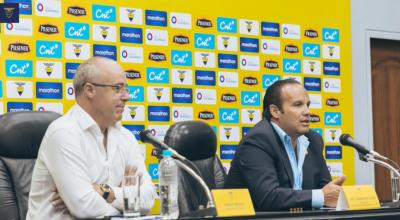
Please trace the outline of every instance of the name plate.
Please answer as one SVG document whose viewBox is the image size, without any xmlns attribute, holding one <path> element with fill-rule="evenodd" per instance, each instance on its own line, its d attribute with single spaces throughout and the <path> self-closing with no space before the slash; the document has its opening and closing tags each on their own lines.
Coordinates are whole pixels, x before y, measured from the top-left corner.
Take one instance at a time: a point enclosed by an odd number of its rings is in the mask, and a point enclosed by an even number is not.
<svg viewBox="0 0 400 220">
<path fill-rule="evenodd" d="M 250 216 L 255 215 L 255 213 L 251 198 L 248 189 L 216 189 L 212 190 L 212 194 L 215 204 L 218 217 L 237 216 Z"/>
<path fill-rule="evenodd" d="M 342 189 L 339 195 L 337 206 L 336 210 L 356 210 L 375 209 L 380 208 L 380 204 L 376 193 L 374 188 L 370 185 L 358 185 L 356 186 L 342 186 Z"/>
</svg>

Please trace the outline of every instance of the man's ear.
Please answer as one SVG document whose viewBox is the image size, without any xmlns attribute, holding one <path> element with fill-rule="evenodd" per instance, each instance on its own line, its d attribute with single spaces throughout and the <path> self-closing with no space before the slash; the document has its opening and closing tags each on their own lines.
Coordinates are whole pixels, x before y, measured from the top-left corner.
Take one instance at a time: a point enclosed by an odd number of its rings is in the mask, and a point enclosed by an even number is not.
<svg viewBox="0 0 400 220">
<path fill-rule="evenodd" d="M 269 110 L 272 117 L 273 118 L 279 118 L 281 113 L 281 112 L 278 107 L 279 106 L 277 106 L 273 104 L 269 105 Z"/>
<path fill-rule="evenodd" d="M 83 92 L 87 98 L 88 97 L 90 99 L 94 97 L 95 93 L 95 90 L 93 85 L 87 83 L 84 85 Z"/>
</svg>

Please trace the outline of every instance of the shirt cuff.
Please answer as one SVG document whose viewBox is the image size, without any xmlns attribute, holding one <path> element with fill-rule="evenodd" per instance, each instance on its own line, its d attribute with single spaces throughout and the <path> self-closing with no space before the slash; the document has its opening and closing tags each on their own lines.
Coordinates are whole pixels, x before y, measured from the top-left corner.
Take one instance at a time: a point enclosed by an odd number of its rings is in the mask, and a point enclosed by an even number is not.
<svg viewBox="0 0 400 220">
<path fill-rule="evenodd" d="M 317 189 L 319 190 L 312 190 L 312 208 L 322 208 L 324 203 L 324 197 L 323 193 L 321 189 Z"/>
<path fill-rule="evenodd" d="M 123 196 L 122 187 L 112 187 L 111 185 L 111 187 L 113 191 L 115 196 L 115 200 L 111 203 L 112 206 L 121 211 L 123 210 Z"/>
</svg>

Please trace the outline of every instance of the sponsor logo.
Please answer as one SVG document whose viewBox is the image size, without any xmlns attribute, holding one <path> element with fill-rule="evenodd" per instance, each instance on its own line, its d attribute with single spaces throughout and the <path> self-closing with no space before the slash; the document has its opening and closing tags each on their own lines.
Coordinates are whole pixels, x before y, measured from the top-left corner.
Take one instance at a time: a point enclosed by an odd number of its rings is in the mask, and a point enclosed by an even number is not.
<svg viewBox="0 0 400 220">
<path fill-rule="evenodd" d="M 174 106 L 176 107 L 172 107 L 172 115 L 173 113 L 172 121 L 175 122 L 191 120 L 193 120 L 193 108 L 191 107 L 178 107 Z"/>
<path fill-rule="evenodd" d="M 65 86 L 65 91 L 66 99 L 69 100 L 74 100 L 75 98 L 75 93 L 74 88 L 72 83 L 66 83 Z"/>
<path fill-rule="evenodd" d="M 304 77 L 304 88 L 309 91 L 321 91 L 321 79 L 319 78 L 308 77 Z"/>
<path fill-rule="evenodd" d="M 321 62 L 318 60 L 303 60 L 303 72 L 306 74 L 320 75 L 321 71 Z"/>
<path fill-rule="evenodd" d="M 279 55 L 280 53 L 280 41 L 278 40 L 276 40 L 262 39 L 261 44 L 261 52 L 264 54 Z"/>
<path fill-rule="evenodd" d="M 28 102 L 8 102 L 7 105 L 7 112 L 12 112 L 27 111 L 31 111 L 33 110 L 33 106 L 32 103 Z"/>
<path fill-rule="evenodd" d="M 327 98 L 326 101 L 325 105 L 326 104 L 328 106 L 334 107 L 339 106 L 339 100 L 336 98 Z"/>
<path fill-rule="evenodd" d="M 32 14 L 32 4 L 31 0 L 5 0 L 4 3 L 18 3 L 19 5 L 19 14 L 33 15 Z"/>
<path fill-rule="evenodd" d="M 62 52 L 62 45 L 60 42 L 52 41 L 45 41 L 37 40 L 36 43 L 36 56 L 38 57 L 57 58 L 61 58 Z"/>
<path fill-rule="evenodd" d="M 193 83 L 192 74 L 192 70 L 188 69 L 172 69 L 172 84 L 185 85 L 192 85 Z"/>
<path fill-rule="evenodd" d="M 235 126 L 219 126 L 219 140 L 223 142 L 238 142 L 239 140 L 239 127 Z"/>
<path fill-rule="evenodd" d="M 341 146 L 326 146 L 325 149 L 325 158 L 328 159 L 342 159 L 342 150 Z"/>
<path fill-rule="evenodd" d="M 219 35 L 217 36 L 218 50 L 227 51 L 236 51 L 238 50 L 237 46 L 238 42 L 237 37 L 231 36 L 227 36 Z"/>
<path fill-rule="evenodd" d="M 228 18 L 218 17 L 217 20 L 217 31 L 220 32 L 233 33 L 237 33 L 237 23 L 236 19 L 232 18 Z"/>
<path fill-rule="evenodd" d="M 304 36 L 310 38 L 318 38 L 318 32 L 316 30 L 308 29 L 304 31 Z"/>
<path fill-rule="evenodd" d="M 100 25 L 94 24 L 92 25 L 93 33 L 93 40 L 96 41 L 103 41 L 112 42 L 116 42 L 116 27 L 112 25 Z"/>
<path fill-rule="evenodd" d="M 243 84 L 251 86 L 258 85 L 258 79 L 254 77 L 244 77 L 243 80 Z"/>
<path fill-rule="evenodd" d="M 142 86 L 129 86 L 129 91 L 130 89 L 129 95 L 130 99 L 128 100 L 131 102 L 143 102 L 144 100 L 144 87 Z"/>
<path fill-rule="evenodd" d="M 320 116 L 316 114 L 310 114 L 310 122 L 312 123 L 316 123 L 320 122 Z"/>
<path fill-rule="evenodd" d="M 201 18 L 203 19 L 197 19 L 196 24 L 196 26 L 203 28 L 211 28 L 212 26 L 212 21 L 207 19 Z"/>
<path fill-rule="evenodd" d="M 141 76 L 140 71 L 135 70 L 131 69 L 129 70 L 125 70 L 126 74 L 126 78 L 129 79 L 133 80 L 137 79 L 141 79 Z"/>
<path fill-rule="evenodd" d="M 146 25 L 153 26 L 157 26 L 166 27 L 167 25 L 167 12 L 163 11 L 147 10 L 145 12 L 145 21 Z"/>
<path fill-rule="evenodd" d="M 166 122 L 170 121 L 170 107 L 168 106 L 148 106 L 148 120 L 151 121 Z"/>
<path fill-rule="evenodd" d="M 341 113 L 339 112 L 324 112 L 324 120 L 325 118 L 324 124 L 327 126 L 341 126 Z"/>
<path fill-rule="evenodd" d="M 50 78 L 57 79 L 61 79 L 62 77 L 62 71 L 61 62 L 41 61 L 36 61 L 36 77 L 39 78 L 46 78 L 46 79 Z"/>
<path fill-rule="evenodd" d="M 238 73 L 236 72 L 225 72 L 222 71 L 218 72 L 218 86 L 223 87 L 238 87 Z"/>
<path fill-rule="evenodd" d="M 262 22 L 261 25 L 262 26 L 261 28 L 262 36 L 279 37 L 280 35 L 280 27 L 279 23 L 266 22 Z"/>
<path fill-rule="evenodd" d="M 66 63 L 65 66 L 66 79 L 73 79 L 78 67 L 79 67 L 80 64 L 78 63 Z"/>
<path fill-rule="evenodd" d="M 68 59 L 77 59 L 84 60 L 89 59 L 90 55 L 90 48 L 89 44 L 85 43 L 75 43 L 67 42 L 65 43 L 66 47 L 65 52 L 65 57 Z"/>
<path fill-rule="evenodd" d="M 229 54 L 218 54 L 218 68 L 236 69 L 238 68 L 237 57 L 237 55 Z"/>
<path fill-rule="evenodd" d="M 215 55 L 214 53 L 204 52 L 195 52 L 195 66 L 197 67 L 210 68 L 214 68 L 215 66 Z"/>
<path fill-rule="evenodd" d="M 87 12 L 86 14 L 86 9 L 82 7 L 76 6 L 72 6 L 67 8 L 67 14 L 68 14 L 79 17 L 82 16 L 86 16 Z"/>
<path fill-rule="evenodd" d="M 37 102 L 36 105 L 36 110 L 39 111 L 52 111 L 61 114 L 63 114 L 63 104 L 61 103 L 47 103 Z"/>
<path fill-rule="evenodd" d="M 92 7 L 92 19 L 96 21 L 113 22 L 117 21 L 116 20 L 116 9 L 114 6 L 110 6 L 93 4 Z"/>
<path fill-rule="evenodd" d="M 323 28 L 322 31 L 323 41 L 326 42 L 332 42 L 336 43 L 339 42 L 339 29 L 325 28 Z"/>
<path fill-rule="evenodd" d="M 312 109 L 321 109 L 322 107 L 322 98 L 320 94 L 309 94 L 310 101 L 310 105 L 309 108 Z"/>
<path fill-rule="evenodd" d="M 168 33 L 166 30 L 162 30 L 146 29 L 146 44 L 149 45 L 167 46 L 168 44 Z"/>
<path fill-rule="evenodd" d="M 146 69 L 147 82 L 149 83 L 153 83 L 168 84 L 169 82 L 169 72 L 168 68 L 152 68 L 150 67 Z"/>
<path fill-rule="evenodd" d="M 259 56 L 241 55 L 240 56 L 240 69 L 243 70 L 259 71 L 260 67 L 260 63 Z"/>
<path fill-rule="evenodd" d="M 28 53 L 30 52 L 30 48 L 28 44 L 20 43 L 10 43 L 8 46 L 8 51 L 16 53 Z"/>
<path fill-rule="evenodd" d="M 300 60 L 296 59 L 283 59 L 283 72 L 290 73 L 300 73 L 301 67 L 301 65 Z"/>
<path fill-rule="evenodd" d="M 31 78 L 33 73 L 33 67 L 32 61 L 28 60 L 7 60 L 5 61 L 6 67 L 6 76 L 9 77 L 20 77 Z M 1 90 L 1 86 L 0 88 Z"/>
<path fill-rule="evenodd" d="M 340 63 L 336 62 L 323 62 L 323 72 L 325 75 L 329 75 L 338 76 L 340 75 Z"/>
<path fill-rule="evenodd" d="M 247 134 L 251 129 L 251 127 L 242 127 L 242 137 L 246 136 Z"/>
<path fill-rule="evenodd" d="M 210 120 L 214 119 L 214 113 L 210 111 L 202 111 L 198 113 L 198 118 L 204 120 Z"/>
<path fill-rule="evenodd" d="M 340 137 L 342 133 L 342 129 L 330 128 L 328 129 L 324 129 L 324 138 L 325 142 L 330 143 L 335 143 L 339 144 L 340 142 Z"/>
<path fill-rule="evenodd" d="M 215 47 L 215 40 L 214 35 L 206 34 L 201 34 L 195 33 L 194 37 L 195 41 L 195 48 L 208 49 L 214 49 Z"/>
<path fill-rule="evenodd" d="M 143 125 L 128 125 L 124 124 L 123 126 L 127 129 L 134 135 L 137 140 L 140 140 L 140 132 L 145 129 L 145 126 Z"/>
<path fill-rule="evenodd" d="M 280 80 L 281 77 L 278 75 L 271 75 L 263 74 L 262 77 L 262 83 L 263 81 L 262 85 L 263 89 L 267 89 L 268 88 L 274 83 L 279 80 Z"/>
<path fill-rule="evenodd" d="M 14 23 L 18 23 L 19 21 L 19 8 L 18 3 L 2 3 L 4 2 L 3 0 L 1 4 L 0 2 L 0 23 L 6 23 L 4 22 Z"/>
<path fill-rule="evenodd" d="M 191 88 L 172 88 L 172 99 L 173 103 L 193 103 L 193 98 L 192 96 L 193 92 Z"/>
<path fill-rule="evenodd" d="M 219 122 L 222 123 L 239 123 L 239 114 L 238 109 L 226 108 L 220 108 L 219 111 Z"/>
<path fill-rule="evenodd" d="M 320 46 L 319 44 L 315 44 L 303 43 L 303 56 L 308 57 L 319 58 L 320 56 Z"/>
<path fill-rule="evenodd" d="M 260 106 L 260 92 L 248 91 L 242 91 L 241 94 L 241 104 L 245 106 Z"/>
<path fill-rule="evenodd" d="M 240 51 L 245 52 L 251 52 L 258 53 L 259 51 L 259 44 L 258 39 L 254 38 L 247 38 L 241 37 L 240 40 Z"/>
<path fill-rule="evenodd" d="M 323 58 L 330 59 L 340 59 L 340 47 L 336 45 L 323 45 Z"/>
<path fill-rule="evenodd" d="M 65 36 L 65 38 L 78 39 L 88 40 L 89 38 L 89 25 L 85 23 L 80 23 L 66 22 L 64 26 Z"/>
<path fill-rule="evenodd" d="M 279 67 L 279 63 L 276 61 L 270 60 L 268 60 L 264 62 L 264 67 L 268 69 L 278 69 Z"/>
<path fill-rule="evenodd" d="M 4 33 L 7 35 L 13 35 L 28 36 L 32 36 L 32 20 L 30 19 L 25 19 L 21 18 L 18 23 L 6 23 L 4 26 Z"/>
<path fill-rule="evenodd" d="M 150 53 L 149 54 L 148 59 L 156 62 L 161 62 L 166 61 L 166 55 L 164 53 L 156 52 L 152 52 Z"/>
<path fill-rule="evenodd" d="M 177 44 L 183 45 L 185 44 L 189 44 L 190 42 L 189 37 L 182 35 L 174 35 L 173 38 L 173 42 Z"/>
<path fill-rule="evenodd" d="M 215 73 L 214 71 L 208 71 L 196 70 L 195 73 L 195 81 L 196 85 L 213 86 L 217 85 L 216 84 Z"/>
<path fill-rule="evenodd" d="M 143 42 L 142 34 L 143 35 L 142 30 L 143 29 L 139 28 L 121 27 L 120 28 L 120 41 L 124 43 L 129 43 L 142 44 Z"/>
<path fill-rule="evenodd" d="M 297 53 L 299 52 L 299 48 L 295 45 L 285 45 L 284 50 L 286 51 L 284 52 L 291 53 Z"/>
<path fill-rule="evenodd" d="M 135 47 L 121 46 L 120 49 L 120 60 L 121 62 L 132 63 L 143 63 L 143 48 L 141 47 Z"/>
<path fill-rule="evenodd" d="M 37 98 L 50 99 L 62 99 L 62 94 L 63 96 L 62 89 L 62 83 L 53 83 L 41 82 L 37 82 L 36 85 L 36 96 Z"/>
<path fill-rule="evenodd" d="M 324 89 L 323 91 L 325 92 L 340 93 L 341 89 L 341 83 L 340 79 L 338 79 L 324 78 L 323 81 L 324 85 Z"/>
<path fill-rule="evenodd" d="M 170 88 L 166 87 L 147 87 L 147 93 L 148 101 L 151 102 L 155 102 L 159 103 L 164 102 L 162 103 L 170 102 Z"/>
<path fill-rule="evenodd" d="M 110 45 L 106 45 L 94 44 L 93 47 L 93 56 L 99 56 L 111 59 L 116 60 L 116 46 Z"/>
<path fill-rule="evenodd" d="M 59 33 L 58 28 L 57 26 L 49 24 L 41 24 L 38 31 L 44 34 L 52 35 L 53 34 L 57 34 Z"/>
<path fill-rule="evenodd" d="M 0 81 L 0 98 L 4 97 L 3 96 L 2 89 L 2 81 Z M 2 105 L 0 109 L 1 111 L 2 109 Z M 0 103 L 1 103 L 1 102 L 0 101 Z"/>
<path fill-rule="evenodd" d="M 222 94 L 221 97 L 221 101 L 223 102 L 232 103 L 237 101 L 236 95 L 229 93 L 224 93 L 226 94 Z"/>
<path fill-rule="evenodd" d="M 192 66 L 192 55 L 191 51 L 184 51 L 176 50 L 172 50 L 171 53 L 171 61 L 172 65 L 183 66 Z"/>
<path fill-rule="evenodd" d="M 36 2 L 35 12 L 37 16 L 56 17 L 61 17 L 61 1 L 43 0 L 38 0 L 34 1 Z"/>
<path fill-rule="evenodd" d="M 137 8 L 132 8 L 120 7 L 119 11 L 119 15 L 120 21 L 121 23 L 138 25 L 142 25 L 143 22 L 142 17 L 142 10 Z"/>
<path fill-rule="evenodd" d="M 197 89 L 195 90 L 196 98 L 196 104 L 210 104 L 215 105 L 216 103 L 216 90 L 212 89 Z"/>
<path fill-rule="evenodd" d="M 343 164 L 340 162 L 329 162 L 328 164 L 327 162 L 327 167 L 332 177 L 338 176 L 342 176 L 343 174 Z"/>
<path fill-rule="evenodd" d="M 247 124 L 254 124 L 258 123 L 261 119 L 261 114 L 260 110 L 254 109 L 242 109 L 242 115 L 241 120 L 242 118 L 242 123 Z"/>
<path fill-rule="evenodd" d="M 135 106 L 131 105 L 128 105 L 127 107 L 126 105 L 123 114 L 122 121 L 144 121 L 145 119 L 144 106 L 140 105 Z"/>
<path fill-rule="evenodd" d="M 283 38 L 294 39 L 300 39 L 300 27 L 299 25 L 287 24 L 282 24 L 282 36 Z"/>
<path fill-rule="evenodd" d="M 158 180 L 159 178 L 158 164 L 149 164 L 148 166 L 149 174 L 152 180 Z"/>
<path fill-rule="evenodd" d="M 255 35 L 259 35 L 259 22 L 254 20 L 250 20 L 240 19 L 239 22 L 239 28 L 240 34 Z"/>
<path fill-rule="evenodd" d="M 236 151 L 237 146 L 235 145 L 220 145 L 220 158 L 224 160 L 229 160 L 233 159 Z"/>
<path fill-rule="evenodd" d="M 170 24 L 169 22 L 170 27 L 174 28 L 187 29 L 191 29 L 191 22 L 192 18 L 190 14 L 170 12 Z"/>
</svg>

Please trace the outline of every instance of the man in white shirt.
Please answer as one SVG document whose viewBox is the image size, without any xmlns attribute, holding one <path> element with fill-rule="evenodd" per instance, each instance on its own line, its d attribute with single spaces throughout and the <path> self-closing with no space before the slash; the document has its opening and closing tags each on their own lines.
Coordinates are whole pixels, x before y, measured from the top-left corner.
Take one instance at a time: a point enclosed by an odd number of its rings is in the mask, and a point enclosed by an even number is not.
<svg viewBox="0 0 400 220">
<path fill-rule="evenodd" d="M 121 120 L 125 104 L 129 99 L 129 92 L 124 71 L 114 60 L 98 57 L 94 57 L 83 63 L 78 69 L 73 81 L 75 92 L 76 103 L 66 114 L 55 121 L 48 128 L 42 141 L 33 173 L 32 178 L 27 219 L 55 219 L 94 218 L 109 215 L 118 214 L 123 207 L 121 183 L 124 175 L 138 174 L 142 176 L 140 186 L 140 203 L 142 211 L 148 211 L 153 205 L 156 195 L 154 186 L 148 173 L 136 139 L 129 131 L 117 122 Z"/>
</svg>

